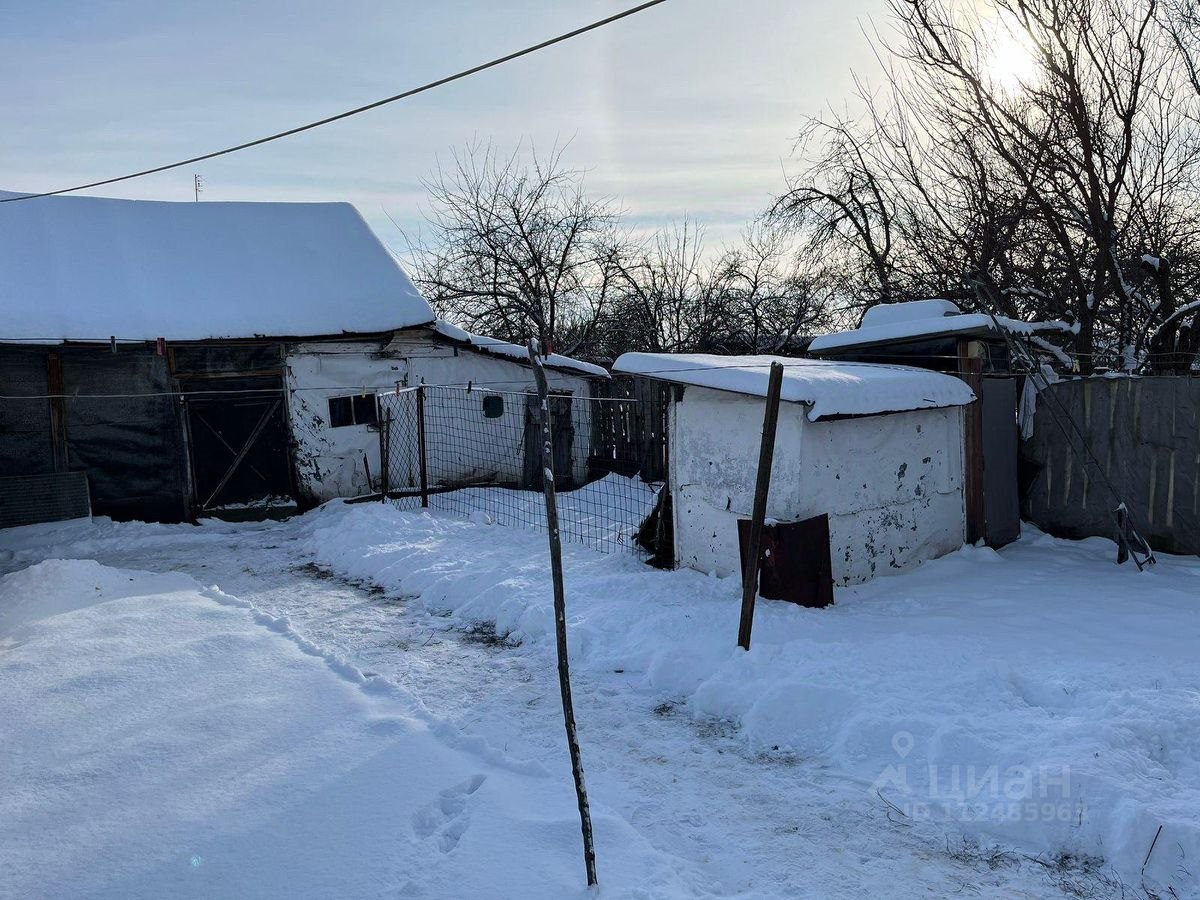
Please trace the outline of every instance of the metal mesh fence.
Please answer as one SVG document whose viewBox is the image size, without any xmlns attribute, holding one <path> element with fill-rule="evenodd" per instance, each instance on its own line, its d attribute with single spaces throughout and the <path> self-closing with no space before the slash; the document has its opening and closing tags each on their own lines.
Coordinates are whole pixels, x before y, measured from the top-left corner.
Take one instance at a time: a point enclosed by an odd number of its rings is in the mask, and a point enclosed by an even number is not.
<svg viewBox="0 0 1200 900">
<path fill-rule="evenodd" d="M 426 507 L 508 526 L 545 528 L 541 457 L 543 437 L 536 416 L 537 394 L 472 388 L 425 385 L 380 395 L 380 456 L 384 463 L 382 494 L 405 510 Z M 659 485 L 646 479 L 665 475 L 646 461 L 662 455 L 647 448 L 662 431 L 647 427 L 644 404 L 637 399 L 582 397 L 552 393 L 550 399 L 553 457 L 561 538 L 606 552 L 640 551 L 634 536 L 655 505 Z"/>
</svg>

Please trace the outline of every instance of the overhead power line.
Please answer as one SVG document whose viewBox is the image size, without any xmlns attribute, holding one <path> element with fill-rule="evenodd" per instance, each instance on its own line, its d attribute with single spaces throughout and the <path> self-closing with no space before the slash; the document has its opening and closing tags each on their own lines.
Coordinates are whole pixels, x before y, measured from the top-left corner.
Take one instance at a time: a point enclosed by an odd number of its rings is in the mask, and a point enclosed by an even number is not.
<svg viewBox="0 0 1200 900">
<path fill-rule="evenodd" d="M 667 0 L 650 0 L 591 23 L 524 48 L 374 102 L 274 134 L 208 153 L 128 174 L 61 189 L 0 199 L 0 203 L 15 202 L 59 195 L 121 182 L 186 166 L 261 145 L 304 132 L 408 98 L 465 78 L 590 32 L 658 5 Z"/>
</svg>

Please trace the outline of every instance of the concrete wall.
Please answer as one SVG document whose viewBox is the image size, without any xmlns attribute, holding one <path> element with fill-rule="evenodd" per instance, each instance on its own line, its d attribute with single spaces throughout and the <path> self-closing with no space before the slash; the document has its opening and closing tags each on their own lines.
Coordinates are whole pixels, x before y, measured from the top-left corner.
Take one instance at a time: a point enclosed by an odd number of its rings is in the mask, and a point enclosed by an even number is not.
<svg viewBox="0 0 1200 900">
<path fill-rule="evenodd" d="M 519 479 L 523 464 L 524 392 L 536 389 L 530 369 L 518 362 L 457 348 L 423 329 L 401 332 L 391 342 L 308 342 L 290 347 L 286 362 L 290 421 L 294 440 L 298 491 L 309 503 L 365 494 L 378 490 L 381 471 L 378 430 L 365 425 L 329 427 L 328 399 L 365 391 L 371 394 L 394 392 L 395 386 L 455 385 L 455 390 L 429 391 L 426 398 L 427 447 L 430 484 L 489 478 Z M 391 489 L 417 486 L 415 423 L 400 421 L 394 433 Z M 573 464 L 578 475 L 585 471 L 590 419 L 587 404 L 574 403 L 572 413 L 577 428 Z M 589 397 L 589 379 L 548 370 L 550 388 Z M 502 393 L 505 400 L 503 417 L 490 420 L 483 415 L 482 400 L 488 393 Z M 395 416 L 411 416 L 411 403 L 388 403 Z"/>
<path fill-rule="evenodd" d="M 879 574 L 907 568 L 962 546 L 965 523 L 963 496 L 963 410 L 939 409 L 812 423 L 805 418 L 806 406 L 785 402 L 781 406 L 767 516 L 775 521 L 795 521 L 824 513 L 830 516 L 831 560 L 836 584 L 858 583 Z M 763 413 L 763 400 L 688 386 L 682 400 L 672 404 L 670 450 L 677 564 L 723 575 L 738 571 L 737 520 L 751 515 Z"/>
<path fill-rule="evenodd" d="M 1071 538 L 1094 536 L 1114 537 L 1116 501 L 1103 482 L 1107 478 L 1123 498 L 1140 533 L 1157 549 L 1168 552 L 1200 554 L 1200 377 L 1078 378 L 1048 387 L 1061 404 L 1061 408 L 1044 391 L 1039 397 L 1032 438 L 1021 446 L 1024 489 L 1022 500 L 1022 515 L 1050 533 Z M 1071 420 L 1085 436 L 1097 463 L 1084 466 L 1078 454 L 1085 442 L 1072 429 Z"/>
</svg>

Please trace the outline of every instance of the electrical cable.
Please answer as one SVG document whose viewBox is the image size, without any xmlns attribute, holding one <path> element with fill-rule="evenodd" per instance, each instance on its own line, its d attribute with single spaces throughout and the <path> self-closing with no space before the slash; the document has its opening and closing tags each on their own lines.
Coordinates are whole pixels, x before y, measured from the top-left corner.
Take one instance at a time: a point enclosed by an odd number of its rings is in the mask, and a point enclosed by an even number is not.
<svg viewBox="0 0 1200 900">
<path fill-rule="evenodd" d="M 374 102 L 277 133 L 252 140 L 230 147 L 128 174 L 61 189 L 4 198 L 0 198 L 0 203 L 16 202 L 70 193 L 129 180 L 178 168 L 258 146 L 307 131 L 405 99 L 471 76 L 600 28 L 665 2 L 667 0 L 649 0 L 640 4 L 591 23 L 524 48 Z"/>
</svg>

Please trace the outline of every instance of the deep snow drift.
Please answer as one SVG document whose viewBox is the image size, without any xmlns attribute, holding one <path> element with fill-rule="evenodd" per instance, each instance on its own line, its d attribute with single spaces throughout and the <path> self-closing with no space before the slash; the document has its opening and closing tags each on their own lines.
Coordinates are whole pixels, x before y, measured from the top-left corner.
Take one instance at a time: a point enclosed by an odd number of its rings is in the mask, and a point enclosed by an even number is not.
<svg viewBox="0 0 1200 900">
<path fill-rule="evenodd" d="M 483 753 L 445 730 L 416 700 L 394 684 L 372 678 L 298 636 L 286 620 L 263 614 L 184 575 L 160 575 L 113 569 L 88 561 L 46 561 L 0 579 L 0 792 L 0 897 L 388 897 L 583 896 L 577 821 L 570 792 L 538 766 Z M 693 896 L 699 888 L 677 874 L 674 861 L 650 848 L 626 822 L 598 811 L 598 851 L 606 860 L 606 882 L 619 897 L 636 885 L 654 896 Z"/>
<path fill-rule="evenodd" d="M 276 600 L 296 611 L 291 624 L 242 608 L 184 578 L 137 575 L 52 561 L 0 580 L 0 671 L 0 714 L 17 740 L 0 746 L 0 890 L 41 893 L 223 893 L 258 877 L 262 895 L 394 895 L 399 885 L 429 897 L 469 896 L 563 896 L 579 889 L 578 837 L 552 692 L 552 618 L 544 535 L 390 508 L 336 503 L 285 524 L 180 527 L 73 523 L 0 532 L 0 563 L 10 569 L 52 556 L 101 556 L 199 568 L 252 541 L 384 588 L 423 629 L 404 651 L 365 648 L 362 630 L 398 629 L 384 608 L 354 599 L 334 614 L 309 596 Z M 999 553 L 971 547 L 905 575 L 837 591 L 837 605 L 824 611 L 760 602 L 751 653 L 735 650 L 738 588 L 734 580 L 652 571 L 630 557 L 566 548 L 572 654 L 580 687 L 585 760 L 592 768 L 604 896 L 806 896 L 949 893 L 1044 897 L 1052 891 L 947 873 L 942 848 L 964 834 L 1051 862 L 1062 853 L 1099 857 L 1129 887 L 1200 895 L 1200 702 L 1198 560 L 1166 556 L 1147 573 L 1113 566 L 1110 542 L 1061 542 L 1033 532 Z M 516 685 L 496 663 L 440 699 L 479 687 L 493 707 L 450 728 L 415 697 L 435 685 L 439 669 L 417 666 L 438 623 L 493 623 L 510 645 L 493 658 L 527 660 L 546 684 Z M 699 771 L 688 757 L 706 747 L 702 729 L 653 743 L 663 729 L 652 708 L 669 719 L 685 717 L 748 748 L 747 764 L 707 755 Z M 799 834 L 799 881 L 763 881 L 761 846 L 780 852 L 779 834 Z M 461 807 L 454 787 L 487 776 L 466 801 L 471 826 L 445 854 L 459 820 L 432 810 Z M 319 646 L 344 648 L 389 677 L 372 677 Z M 917 832 L 929 837 L 930 856 L 898 864 Z M 879 810 L 885 830 L 872 830 L 863 809 Z M 336 781 L 347 768 L 362 775 L 345 791 Z M 734 823 L 756 819 L 763 828 L 748 833 Z M 756 781 L 727 792 L 754 769 Z"/>
</svg>

